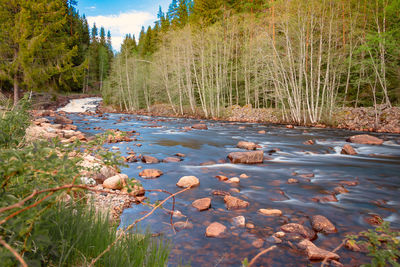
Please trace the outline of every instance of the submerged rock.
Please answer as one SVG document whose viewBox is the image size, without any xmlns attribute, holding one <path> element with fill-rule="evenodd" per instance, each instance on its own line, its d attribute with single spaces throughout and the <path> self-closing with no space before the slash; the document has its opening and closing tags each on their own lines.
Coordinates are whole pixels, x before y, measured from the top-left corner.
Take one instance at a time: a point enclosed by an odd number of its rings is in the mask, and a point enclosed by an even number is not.
<svg viewBox="0 0 400 267">
<path fill-rule="evenodd" d="M 259 212 L 264 215 L 269 216 L 280 216 L 282 215 L 282 211 L 278 209 L 259 209 Z"/>
<path fill-rule="evenodd" d="M 236 164 L 241 164 L 239 163 L 246 164 L 256 164 L 263 163 L 264 155 L 263 151 L 252 151 L 250 152 L 233 152 L 228 155 L 229 160 L 233 163 Z"/>
<path fill-rule="evenodd" d="M 226 226 L 223 225 L 223 224 L 216 222 L 212 222 L 206 229 L 206 236 L 209 237 L 220 237 L 226 230 Z"/>
<path fill-rule="evenodd" d="M 201 198 L 203 199 L 198 199 L 192 202 L 192 206 L 198 210 L 199 211 L 204 211 L 210 208 L 211 204 L 211 198 Z"/>
<path fill-rule="evenodd" d="M 313 230 L 315 230 L 317 232 L 321 232 L 325 234 L 334 233 L 337 231 L 335 226 L 324 216 L 320 215 L 316 215 L 311 217 L 311 223 Z"/>
<path fill-rule="evenodd" d="M 233 218 L 232 219 L 232 224 L 237 227 L 243 227 L 241 228 L 245 227 L 246 223 L 244 222 L 246 221 L 244 216 L 238 216 Z"/>
<path fill-rule="evenodd" d="M 177 184 L 176 184 L 177 186 L 185 188 L 190 187 L 198 186 L 200 183 L 198 178 L 194 176 L 183 176 L 185 177 L 181 177 Z"/>
<path fill-rule="evenodd" d="M 286 232 L 287 233 L 293 233 L 298 234 L 302 236 L 307 239 L 312 240 L 316 239 L 317 236 L 315 232 L 307 227 L 297 223 L 290 223 L 283 225 L 280 227 L 282 231 Z"/>
<path fill-rule="evenodd" d="M 361 144 L 376 145 L 382 145 L 384 141 L 381 139 L 370 135 L 364 134 L 360 135 L 358 135 L 352 136 L 346 140 L 348 141 L 348 142 Z"/>
<path fill-rule="evenodd" d="M 163 160 L 164 163 L 169 163 L 178 162 L 182 161 L 182 159 L 178 157 L 168 157 L 164 159 Z"/>
<path fill-rule="evenodd" d="M 239 198 L 227 195 L 224 198 L 224 200 L 226 207 L 228 210 L 237 209 L 241 209 L 246 208 L 249 206 L 249 202 L 239 199 Z"/>
</svg>

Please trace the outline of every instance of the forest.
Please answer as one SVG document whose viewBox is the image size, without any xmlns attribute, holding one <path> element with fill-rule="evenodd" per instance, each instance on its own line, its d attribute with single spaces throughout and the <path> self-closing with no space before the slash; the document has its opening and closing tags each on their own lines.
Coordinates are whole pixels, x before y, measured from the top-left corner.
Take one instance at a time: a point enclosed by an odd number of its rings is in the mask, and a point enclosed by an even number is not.
<svg viewBox="0 0 400 267">
<path fill-rule="evenodd" d="M 173 0 L 166 13 L 160 8 L 155 25 L 142 30 L 137 41 L 134 36 L 127 34 L 120 52 L 116 54 L 111 65 L 110 75 L 104 85 L 102 92 L 105 102 L 117 106 L 120 110 L 133 111 L 143 108 L 148 110 L 154 104 L 167 103 L 176 114 L 200 114 L 208 119 L 222 117 L 227 107 L 235 105 L 278 109 L 284 120 L 302 124 L 319 122 L 332 115 L 337 108 L 372 106 L 376 109 L 398 105 L 400 97 L 400 57 L 398 45 L 400 41 L 400 0 L 312 0 L 267 0 L 226 1 L 206 0 Z"/>
<path fill-rule="evenodd" d="M 22 95 L 22 92 L 47 92 L 53 94 L 67 92 L 85 92 L 89 90 L 98 90 L 102 88 L 103 81 L 107 76 L 113 56 L 110 31 L 106 32 L 103 26 L 99 30 L 95 25 L 89 26 L 85 15 L 80 15 L 76 8 L 77 0 L 48 0 L 32 1 L 20 0 L 16 1 L 0 0 L 0 63 L 0 87 L 3 92 L 13 90 L 15 104 Z"/>
</svg>

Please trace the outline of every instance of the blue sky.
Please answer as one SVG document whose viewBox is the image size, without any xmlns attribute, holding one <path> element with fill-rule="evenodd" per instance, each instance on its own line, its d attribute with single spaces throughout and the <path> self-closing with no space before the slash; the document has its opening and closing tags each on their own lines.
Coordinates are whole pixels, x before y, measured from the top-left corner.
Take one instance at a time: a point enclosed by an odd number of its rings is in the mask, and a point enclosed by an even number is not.
<svg viewBox="0 0 400 267">
<path fill-rule="evenodd" d="M 107 30 L 111 30 L 113 48 L 118 51 L 125 35 L 129 33 L 134 34 L 137 39 L 142 26 L 153 25 L 160 5 L 165 13 L 171 0 L 99 0 L 95 1 L 91 0 L 78 0 L 78 4 L 77 8 L 81 14 L 85 14 L 91 27 L 95 21 L 97 27 L 103 26 Z"/>
</svg>

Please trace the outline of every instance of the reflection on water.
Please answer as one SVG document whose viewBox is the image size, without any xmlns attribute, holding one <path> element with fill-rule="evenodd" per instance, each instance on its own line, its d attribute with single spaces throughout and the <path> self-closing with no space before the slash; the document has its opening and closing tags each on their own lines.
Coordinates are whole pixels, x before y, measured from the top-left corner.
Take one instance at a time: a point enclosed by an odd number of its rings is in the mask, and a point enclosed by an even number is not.
<svg viewBox="0 0 400 267">
<path fill-rule="evenodd" d="M 309 216 L 320 214 L 330 219 L 338 229 L 338 233 L 325 236 L 320 234 L 314 244 L 326 249 L 334 249 L 347 234 L 361 231 L 371 227 L 365 219 L 372 214 L 376 214 L 388 221 L 395 227 L 400 228 L 400 156 L 399 135 L 379 134 L 385 141 L 383 146 L 353 145 L 359 154 L 355 156 L 340 155 L 340 151 L 347 137 L 357 133 L 341 130 L 298 128 L 289 130 L 279 126 L 256 124 L 213 122 L 207 122 L 209 130 L 185 131 L 183 128 L 199 122 L 194 120 L 155 118 L 128 115 L 106 114 L 106 119 L 96 117 L 90 118 L 90 124 L 77 115 L 71 115 L 81 131 L 92 134 L 100 132 L 95 127 L 103 129 L 137 130 L 140 134 L 137 142 L 112 144 L 119 147 L 122 155 L 127 155 L 128 148 L 134 150 L 137 154 L 150 155 L 161 159 L 182 153 L 186 155 L 183 161 L 176 163 L 163 163 L 146 165 L 138 161 L 121 170 L 125 173 L 140 180 L 146 189 L 164 189 L 174 193 L 180 189 L 174 184 L 184 175 L 196 175 L 200 181 L 200 186 L 178 196 L 176 207 L 184 216 L 174 218 L 174 222 L 190 222 L 193 227 L 175 232 L 171 228 L 169 215 L 163 210 L 159 210 L 141 224 L 142 229 L 150 226 L 153 232 L 162 233 L 172 241 L 170 265 L 174 266 L 189 262 L 194 266 L 239 266 L 244 258 L 252 258 L 260 251 L 272 245 L 270 237 L 282 225 L 289 222 L 297 222 L 310 226 Z M 239 140 L 257 142 L 265 152 L 266 159 L 263 165 L 234 165 L 226 162 L 227 153 L 240 150 L 235 146 Z M 306 256 L 287 245 L 280 245 L 277 249 L 256 261 L 261 266 L 298 266 L 311 265 Z M 247 210 L 227 211 L 222 197 L 212 195 L 212 190 L 224 190 L 251 203 Z M 123 212 L 121 227 L 127 226 L 151 208 L 144 206 L 133 206 Z M 215 220 L 227 226 L 227 235 L 223 238 L 207 238 L 204 233 L 207 226 Z M 343 264 L 356 265 L 366 260 L 365 256 L 343 249 L 338 250 Z M 139 167 L 160 169 L 164 174 L 159 179 L 145 180 L 138 177 Z M 212 198 L 211 210 L 199 212 L 191 206 L 192 201 L 205 197 Z M 219 181 L 215 176 L 239 177 L 244 172 L 250 178 L 240 180 L 240 184 L 230 184 Z M 233 227 L 232 218 L 243 215 L 247 222 L 255 225 L 253 229 Z M 279 217 L 267 217 L 257 213 L 260 208 L 280 209 L 284 214 Z M 336 194 L 337 202 L 317 201 L 334 193 L 339 185 L 348 193 Z M 147 197 L 153 202 L 164 199 L 167 195 L 160 193 L 148 193 Z M 304 145 L 303 142 L 310 139 L 316 140 L 316 145 Z M 289 177 L 297 179 L 298 183 L 288 184 Z M 205 167 L 200 163 L 214 161 Z M 170 203 L 164 206 L 167 210 L 172 208 Z M 259 134 L 259 130 L 265 130 L 267 134 Z M 300 176 L 312 173 L 314 177 Z M 141 148 L 134 145 L 141 142 Z M 317 266 L 321 263 L 310 263 Z"/>
</svg>

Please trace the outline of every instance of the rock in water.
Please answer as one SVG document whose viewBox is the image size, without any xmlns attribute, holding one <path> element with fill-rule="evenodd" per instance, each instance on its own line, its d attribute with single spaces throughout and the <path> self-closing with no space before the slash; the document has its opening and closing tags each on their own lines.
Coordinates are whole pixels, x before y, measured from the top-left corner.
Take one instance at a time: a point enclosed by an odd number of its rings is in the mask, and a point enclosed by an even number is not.
<svg viewBox="0 0 400 267">
<path fill-rule="evenodd" d="M 213 222 L 207 227 L 206 232 L 206 236 L 209 237 L 219 237 L 225 232 L 226 228 L 227 227 L 222 224 L 217 222 Z"/>
<path fill-rule="evenodd" d="M 168 157 L 164 159 L 163 160 L 164 163 L 169 163 L 178 162 L 182 161 L 182 159 L 178 157 Z"/>
<path fill-rule="evenodd" d="M 306 239 L 304 239 L 299 243 L 299 247 L 306 250 L 309 260 L 323 260 L 326 258 L 329 260 L 337 260 L 341 257 L 335 253 L 319 248 L 310 241 Z"/>
<path fill-rule="evenodd" d="M 240 148 L 250 150 L 256 150 L 257 146 L 256 144 L 252 142 L 240 141 L 239 143 L 238 141 L 237 147 Z"/>
<path fill-rule="evenodd" d="M 116 190 L 118 190 L 122 189 L 124 185 L 125 185 L 128 178 L 128 176 L 124 174 L 120 174 L 116 175 L 106 179 L 103 183 L 103 187 L 106 188 Z"/>
<path fill-rule="evenodd" d="M 316 215 L 311 217 L 311 224 L 313 229 L 317 232 L 321 232 L 327 234 L 336 232 L 336 227 L 325 217 L 321 215 Z"/>
<path fill-rule="evenodd" d="M 201 198 L 203 199 L 198 199 L 192 202 L 192 206 L 196 208 L 199 211 L 204 211 L 210 208 L 211 204 L 211 199 L 209 198 Z"/>
<path fill-rule="evenodd" d="M 282 215 L 282 211 L 278 209 L 259 209 L 259 212 L 264 215 L 269 216 L 280 216 Z"/>
<path fill-rule="evenodd" d="M 358 135 L 352 136 L 346 140 L 348 141 L 348 142 L 361 144 L 376 145 L 382 145 L 384 141 L 381 139 L 370 135 L 364 134 L 362 135 Z"/>
<path fill-rule="evenodd" d="M 144 178 L 156 178 L 160 177 L 163 173 L 161 170 L 155 169 L 147 169 L 143 170 L 143 171 L 139 173 L 139 177 L 140 176 Z"/>
<path fill-rule="evenodd" d="M 317 236 L 315 232 L 307 227 L 297 223 L 290 223 L 283 225 L 280 227 L 282 231 L 289 233 L 292 233 L 299 234 L 305 238 L 310 240 L 314 240 Z"/>
<path fill-rule="evenodd" d="M 154 164 L 159 163 L 159 160 L 157 158 L 150 156 L 145 155 L 143 156 L 142 157 L 142 162 L 143 162 L 147 164 Z"/>
<path fill-rule="evenodd" d="M 246 223 L 244 222 L 246 221 L 244 216 L 239 216 L 232 218 L 232 224 L 237 227 L 241 227 L 244 228 Z"/>
<path fill-rule="evenodd" d="M 357 155 L 357 153 L 354 148 L 350 145 L 349 144 L 345 144 L 342 149 L 341 152 L 341 154 L 352 155 Z"/>
<path fill-rule="evenodd" d="M 54 121 L 54 123 L 59 124 L 73 124 L 73 121 L 72 120 L 65 117 L 64 116 L 56 115 Z"/>
<path fill-rule="evenodd" d="M 227 195 L 224 197 L 224 201 L 228 210 L 237 209 L 241 209 L 246 208 L 249 206 L 249 202 L 239 199 L 239 198 Z"/>
<path fill-rule="evenodd" d="M 207 125 L 203 124 L 195 124 L 191 127 L 194 129 L 201 130 L 206 130 L 208 129 Z"/>
<path fill-rule="evenodd" d="M 176 184 L 177 186 L 185 188 L 190 187 L 198 186 L 200 183 L 198 178 L 194 176 L 183 176 L 185 177 L 181 177 L 177 184 Z"/>
<path fill-rule="evenodd" d="M 253 151 L 249 152 L 233 152 L 228 155 L 229 160 L 233 163 L 236 164 L 240 163 L 245 164 L 254 164 L 263 163 L 264 154 L 263 151 Z"/>
</svg>

